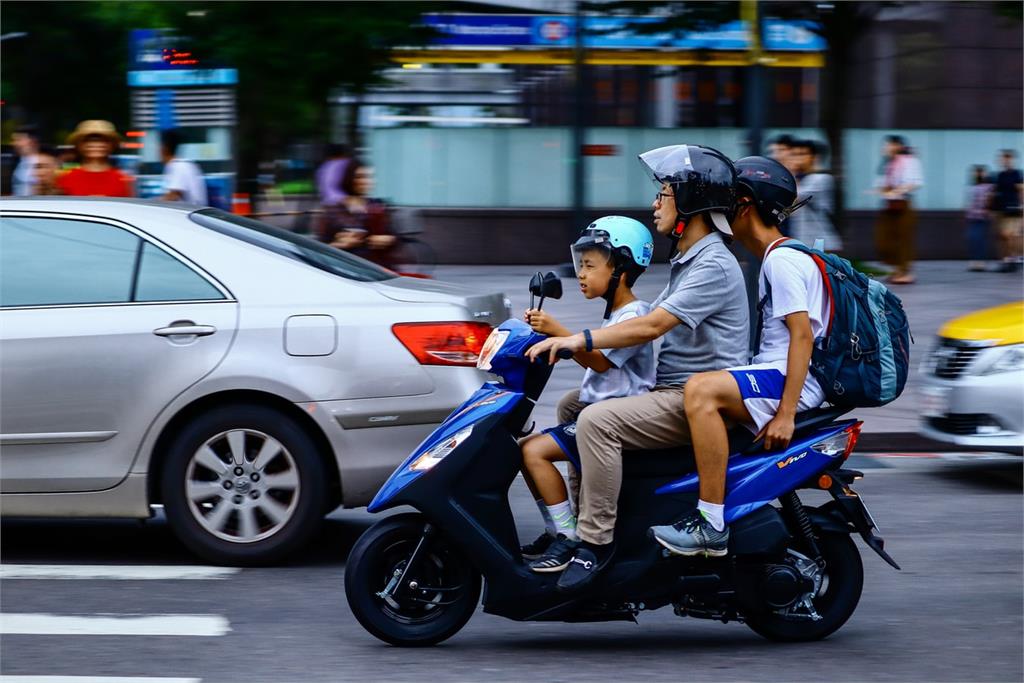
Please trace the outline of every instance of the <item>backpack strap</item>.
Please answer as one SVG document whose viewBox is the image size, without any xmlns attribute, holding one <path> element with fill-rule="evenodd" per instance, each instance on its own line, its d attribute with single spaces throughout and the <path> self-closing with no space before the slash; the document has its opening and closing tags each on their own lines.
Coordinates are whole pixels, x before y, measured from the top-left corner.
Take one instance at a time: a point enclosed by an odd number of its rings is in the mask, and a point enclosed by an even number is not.
<svg viewBox="0 0 1024 683">
<path fill-rule="evenodd" d="M 775 243 L 772 248 L 765 255 L 765 259 L 774 247 L 782 246 L 794 249 L 811 257 L 817 266 L 821 274 L 827 298 L 830 304 L 829 309 L 829 318 L 826 330 L 826 336 L 830 336 L 833 325 L 835 314 L 835 300 L 833 290 L 827 269 L 827 263 L 820 253 L 797 240 L 787 239 Z"/>
</svg>

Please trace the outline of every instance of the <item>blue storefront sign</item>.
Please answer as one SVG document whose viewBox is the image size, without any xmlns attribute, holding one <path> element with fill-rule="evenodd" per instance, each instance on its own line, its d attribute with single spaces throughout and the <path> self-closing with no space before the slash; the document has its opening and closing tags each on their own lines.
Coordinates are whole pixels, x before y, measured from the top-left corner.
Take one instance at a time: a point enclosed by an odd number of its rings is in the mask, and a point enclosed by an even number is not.
<svg viewBox="0 0 1024 683">
<path fill-rule="evenodd" d="M 570 15 L 484 15 L 432 13 L 423 15 L 423 23 L 435 29 L 440 34 L 431 41 L 434 46 L 461 47 L 570 47 L 574 45 L 575 21 Z M 751 47 L 746 21 L 737 20 L 723 25 L 713 30 L 697 31 L 680 34 L 675 32 L 641 33 L 636 30 L 639 26 L 654 24 L 661 20 L 654 17 L 584 17 L 584 45 L 589 48 L 622 49 L 668 48 L 682 50 L 745 50 Z M 810 22 L 765 19 L 763 45 L 766 50 L 805 51 L 822 51 L 825 47 L 825 41 L 813 31 L 814 24 Z"/>
</svg>

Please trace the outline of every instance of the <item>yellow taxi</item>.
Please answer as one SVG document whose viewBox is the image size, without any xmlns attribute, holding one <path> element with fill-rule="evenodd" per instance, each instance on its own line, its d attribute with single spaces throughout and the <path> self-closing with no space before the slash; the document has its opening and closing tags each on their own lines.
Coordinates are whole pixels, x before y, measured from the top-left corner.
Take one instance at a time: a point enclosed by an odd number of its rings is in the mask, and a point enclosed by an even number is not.
<svg viewBox="0 0 1024 683">
<path fill-rule="evenodd" d="M 926 381 L 922 391 L 922 419 L 920 431 L 925 436 L 963 448 L 1024 453 L 1024 300 L 977 311 L 947 322 L 938 332 L 938 338 L 921 369 Z"/>
</svg>

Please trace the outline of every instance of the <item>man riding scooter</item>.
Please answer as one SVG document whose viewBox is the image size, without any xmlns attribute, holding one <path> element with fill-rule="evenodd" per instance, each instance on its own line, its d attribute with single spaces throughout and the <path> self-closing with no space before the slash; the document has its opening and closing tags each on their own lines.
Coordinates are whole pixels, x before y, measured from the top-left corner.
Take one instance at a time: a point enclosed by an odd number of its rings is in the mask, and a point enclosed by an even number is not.
<svg viewBox="0 0 1024 683">
<path fill-rule="evenodd" d="M 544 355 L 556 363 L 558 352 L 624 348 L 662 338 L 655 387 L 649 394 L 606 400 L 582 408 L 577 421 L 577 438 L 582 468 L 577 532 L 579 540 L 572 559 L 557 582 L 560 591 L 578 591 L 589 585 L 610 562 L 614 554 L 613 540 L 621 482 L 623 450 L 659 449 L 691 442 L 684 406 L 683 387 L 689 377 L 700 372 L 743 365 L 747 361 L 749 332 L 748 307 L 742 272 L 725 242 L 733 232 L 725 216 L 734 208 L 736 171 L 730 159 L 715 149 L 695 145 L 674 145 L 641 153 L 640 161 L 659 188 L 653 204 L 656 231 L 674 241 L 669 284 L 652 305 L 652 313 L 618 324 L 565 337 L 552 337 L 533 346 L 528 354 L 531 359 Z"/>
</svg>

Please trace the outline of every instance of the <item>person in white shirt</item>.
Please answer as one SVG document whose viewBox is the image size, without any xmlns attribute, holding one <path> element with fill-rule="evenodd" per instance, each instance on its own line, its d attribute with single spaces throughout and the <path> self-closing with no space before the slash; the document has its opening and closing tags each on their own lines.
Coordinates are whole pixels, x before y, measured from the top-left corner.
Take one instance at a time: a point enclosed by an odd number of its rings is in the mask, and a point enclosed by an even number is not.
<svg viewBox="0 0 1024 683">
<path fill-rule="evenodd" d="M 653 251 L 653 239 L 648 229 L 636 220 L 620 216 L 606 216 L 591 223 L 572 247 L 572 255 L 581 291 L 586 299 L 603 298 L 606 302 L 604 327 L 647 315 L 652 307 L 632 294 L 632 286 L 649 264 Z M 562 572 L 573 557 L 577 539 L 576 524 L 566 487 L 554 462 L 570 461 L 575 468 L 580 466 L 580 455 L 576 440 L 576 423 L 572 420 L 522 440 L 523 474 L 545 521 L 546 533 L 521 550 L 532 571 L 541 573 Z M 595 349 L 576 352 L 572 358 L 586 369 L 578 400 L 585 406 L 609 399 L 638 395 L 650 391 L 655 383 L 656 368 L 653 346 L 649 341 L 627 347 L 602 351 Z M 545 311 L 527 310 L 526 319 L 534 331 L 551 336 L 567 336 L 572 333 Z"/>
<path fill-rule="evenodd" d="M 201 170 L 196 163 L 176 157 L 176 153 L 181 141 L 180 134 L 175 130 L 166 130 L 161 132 L 161 149 L 162 159 L 165 164 L 163 178 L 164 193 L 161 198 L 165 201 L 181 201 L 191 204 L 204 205 L 208 203 L 206 187 Z"/>
<path fill-rule="evenodd" d="M 688 381 L 683 403 L 691 431 L 700 489 L 698 508 L 673 525 L 651 527 L 653 538 L 672 553 L 682 555 L 725 556 L 728 551 L 729 531 L 724 518 L 725 483 L 729 449 L 726 420 L 737 422 L 764 437 L 764 447 L 769 450 L 787 448 L 795 429 L 795 414 L 820 406 L 826 397 L 809 370 L 814 341 L 826 334 L 830 305 L 825 296 L 822 276 L 811 256 L 782 246 L 787 240 L 778 227 L 796 207 L 796 182 L 791 173 L 776 161 L 762 157 L 748 157 L 737 161 L 737 209 L 731 224 L 735 238 L 763 261 L 759 286 L 758 352 L 751 365 L 697 374 Z"/>
</svg>

